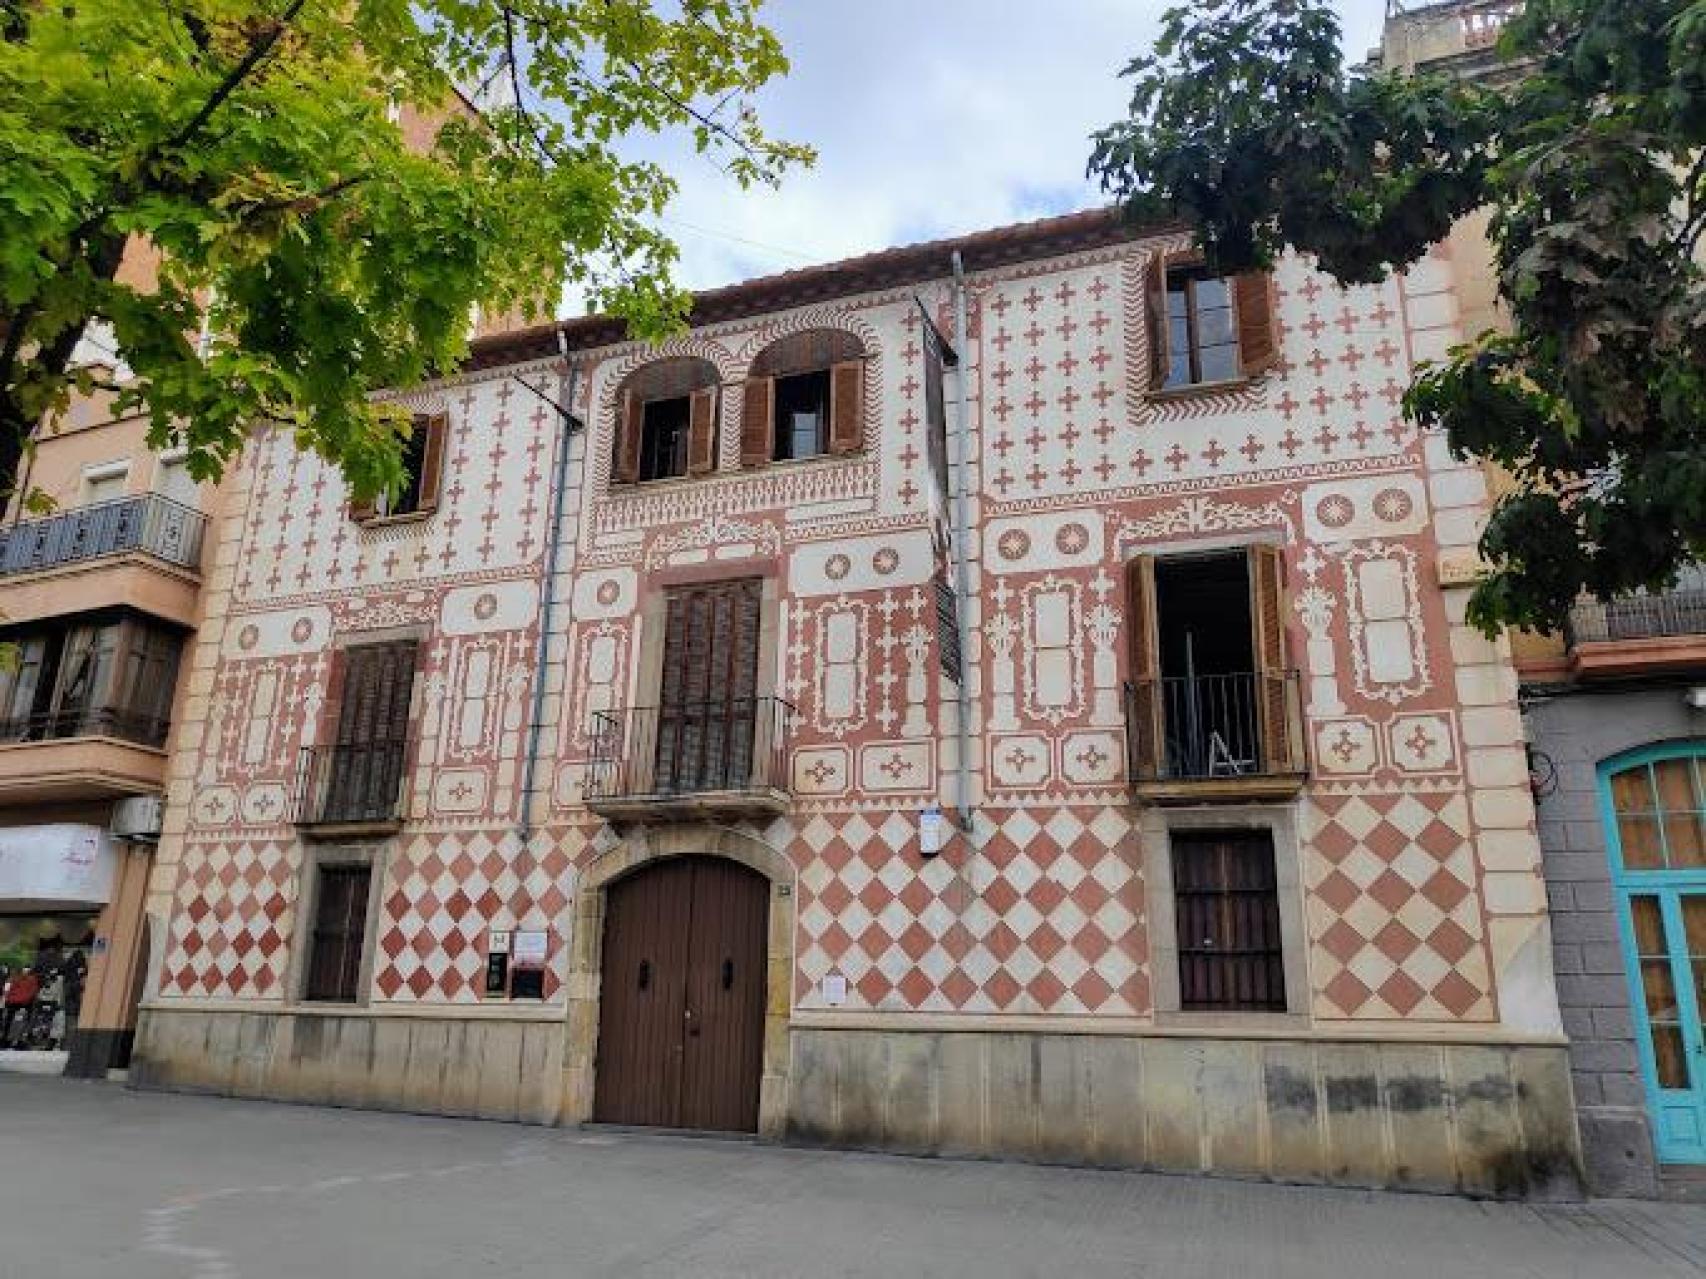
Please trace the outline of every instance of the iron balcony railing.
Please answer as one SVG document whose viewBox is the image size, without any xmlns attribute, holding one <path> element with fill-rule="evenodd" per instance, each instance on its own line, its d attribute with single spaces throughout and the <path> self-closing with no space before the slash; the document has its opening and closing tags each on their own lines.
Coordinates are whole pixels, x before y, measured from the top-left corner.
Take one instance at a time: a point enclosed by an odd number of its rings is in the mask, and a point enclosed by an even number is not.
<svg viewBox="0 0 1706 1279">
<path fill-rule="evenodd" d="M 764 793 L 787 792 L 787 736 L 793 705 L 778 697 L 754 697 L 599 712 L 593 715 L 592 745 L 585 786 L 587 800 L 685 797 L 713 793 Z"/>
<path fill-rule="evenodd" d="M 1128 762 L 1132 782 L 1215 780 L 1300 775 L 1306 771 L 1301 743 L 1299 677 L 1294 671 L 1279 673 L 1249 672 L 1161 678 L 1131 682 L 1125 686 Z"/>
<path fill-rule="evenodd" d="M 296 823 L 306 827 L 397 823 L 403 819 L 408 742 L 397 740 L 303 747 L 300 757 Z"/>
<path fill-rule="evenodd" d="M 0 743 L 9 744 L 102 736 L 157 748 L 164 745 L 169 725 L 167 718 L 109 707 L 105 708 L 44 712 L 8 719 L 0 719 Z"/>
<path fill-rule="evenodd" d="M 1575 605 L 1566 616 L 1565 635 L 1569 645 L 1627 640 L 1706 635 L 1706 588 L 1692 587 L 1663 593 L 1627 595 L 1610 601 L 1585 600 Z"/>
<path fill-rule="evenodd" d="M 0 528 L 0 575 L 34 571 L 94 558 L 140 551 L 180 567 L 199 566 L 207 518 L 201 513 L 155 494 L 150 494 L 107 501 Z"/>
</svg>

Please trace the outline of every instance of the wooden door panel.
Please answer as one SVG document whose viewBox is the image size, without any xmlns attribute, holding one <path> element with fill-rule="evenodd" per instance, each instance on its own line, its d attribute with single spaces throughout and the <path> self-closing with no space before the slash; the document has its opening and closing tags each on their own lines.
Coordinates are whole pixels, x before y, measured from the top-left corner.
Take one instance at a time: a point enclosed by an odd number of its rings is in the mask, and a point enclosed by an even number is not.
<svg viewBox="0 0 1706 1279">
<path fill-rule="evenodd" d="M 695 862 L 692 927 L 688 961 L 681 1122 L 688 1128 L 755 1132 L 757 1124 L 765 1004 L 769 885 L 761 876 L 736 863 L 705 859 Z"/>
<path fill-rule="evenodd" d="M 611 886 L 608 892 L 604 937 L 599 1045 L 595 1073 L 594 1118 L 602 1122 L 669 1127 L 680 1126 L 682 1044 L 693 878 L 691 861 L 667 861 Z"/>
</svg>

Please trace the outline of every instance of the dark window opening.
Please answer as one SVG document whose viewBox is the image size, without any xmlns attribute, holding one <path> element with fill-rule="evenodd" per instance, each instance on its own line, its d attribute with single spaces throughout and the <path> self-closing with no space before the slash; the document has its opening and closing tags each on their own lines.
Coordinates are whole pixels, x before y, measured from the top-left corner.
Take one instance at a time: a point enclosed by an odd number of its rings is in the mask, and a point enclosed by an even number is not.
<svg viewBox="0 0 1706 1279">
<path fill-rule="evenodd" d="M 310 1001 L 354 1003 L 358 998 L 371 871 L 367 866 L 321 866 L 319 874 L 319 888 L 311 939 L 306 997 Z"/>
<path fill-rule="evenodd" d="M 0 642 L 14 647 L 15 660 L 0 667 L 0 741 L 36 741 L 88 736 L 111 736 L 156 747 L 165 743 L 182 642 L 178 634 L 121 612 L 65 620 L 53 625 L 0 633 Z"/>
<path fill-rule="evenodd" d="M 691 396 L 646 401 L 642 410 L 639 480 L 649 481 L 686 475 L 691 413 Z"/>
<path fill-rule="evenodd" d="M 424 472 L 430 429 L 423 420 L 418 419 L 403 448 L 403 465 L 404 473 L 402 485 L 395 495 L 388 494 L 381 498 L 382 513 L 394 516 L 417 513 L 421 509 Z"/>
<path fill-rule="evenodd" d="M 773 461 L 795 460 L 824 455 L 829 449 L 828 431 L 830 418 L 831 378 L 829 369 L 776 378 L 774 384 L 775 403 Z"/>
<path fill-rule="evenodd" d="M 1156 609 L 1166 758 L 1169 775 L 1192 777 L 1232 776 L 1259 770 L 1261 760 L 1259 694 L 1253 645 L 1247 562 L 1242 553 L 1162 560 L 1155 565 Z"/>
<path fill-rule="evenodd" d="M 1180 997 L 1182 1010 L 1285 1012 L 1286 1006 L 1283 955 L 1273 841 L 1269 831 L 1175 832 L 1171 838 Z"/>
<path fill-rule="evenodd" d="M 1226 278 L 1208 277 L 1196 272 L 1174 270 L 1167 274 L 1168 366 L 1163 386 L 1172 388 L 1237 379 L 1241 374 L 1237 323 L 1234 315 L 1232 281 Z"/>
</svg>

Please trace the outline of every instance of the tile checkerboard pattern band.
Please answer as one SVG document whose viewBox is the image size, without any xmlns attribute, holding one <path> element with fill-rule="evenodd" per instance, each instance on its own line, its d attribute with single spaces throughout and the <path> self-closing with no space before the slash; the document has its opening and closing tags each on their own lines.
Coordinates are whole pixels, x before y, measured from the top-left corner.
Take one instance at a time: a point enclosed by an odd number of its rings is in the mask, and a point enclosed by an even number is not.
<svg viewBox="0 0 1706 1279">
<path fill-rule="evenodd" d="M 920 861 L 899 852 L 916 836 L 915 819 L 901 812 L 810 817 L 793 834 L 799 878 L 797 1004 L 803 1008 L 826 1008 L 823 979 L 834 972 L 847 979 L 846 1008 L 965 1012 L 1134 1014 L 1148 1008 L 1147 943 L 1131 819 L 1112 807 L 1064 806 L 1042 809 L 985 810 L 994 827 L 983 846 L 960 868 L 943 858 Z"/>
<path fill-rule="evenodd" d="M 233 844 L 187 844 L 181 864 L 160 989 L 167 996 L 276 998 L 283 993 L 295 909 L 298 855 L 292 841 L 255 840 Z"/>
<path fill-rule="evenodd" d="M 1305 810 L 1306 879 L 1316 1016 L 1325 1018 L 1491 1020 L 1491 986 L 1466 797 L 1461 792 L 1411 793 L 1315 797 Z"/>
</svg>

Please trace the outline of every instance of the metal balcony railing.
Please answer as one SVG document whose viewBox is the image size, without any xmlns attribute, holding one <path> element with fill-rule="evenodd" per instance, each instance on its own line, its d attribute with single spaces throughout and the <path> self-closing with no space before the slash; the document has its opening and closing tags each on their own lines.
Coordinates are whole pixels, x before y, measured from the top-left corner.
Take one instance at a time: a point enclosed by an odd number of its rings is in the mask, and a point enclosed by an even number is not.
<svg viewBox="0 0 1706 1279">
<path fill-rule="evenodd" d="M 401 823 L 402 818 L 408 742 L 400 740 L 305 747 L 301 750 L 295 824 L 304 827 Z"/>
<path fill-rule="evenodd" d="M 0 529 L 0 575 L 28 572 L 99 557 L 141 551 L 178 566 L 193 568 L 199 565 L 207 518 L 201 513 L 153 493 L 98 503 L 40 519 L 26 521 Z"/>
<path fill-rule="evenodd" d="M 0 743 L 10 744 L 103 736 L 157 748 L 164 745 L 169 725 L 167 718 L 109 707 L 105 708 L 45 712 L 9 719 L 0 719 Z"/>
<path fill-rule="evenodd" d="M 1610 601 L 1584 600 L 1570 610 L 1565 623 L 1565 640 L 1572 649 L 1580 644 L 1699 635 L 1706 635 L 1706 588 L 1693 587 L 1664 593 L 1628 595 Z"/>
<path fill-rule="evenodd" d="M 1306 770 L 1301 745 L 1299 679 L 1296 671 L 1274 674 L 1251 672 L 1160 678 L 1129 683 L 1125 687 L 1129 771 L 1132 782 L 1201 781 L 1301 775 Z"/>
<path fill-rule="evenodd" d="M 587 801 L 687 797 L 711 793 L 772 794 L 787 792 L 787 733 L 793 705 L 776 697 L 759 697 L 599 712 L 593 715 L 593 742 L 585 783 Z"/>
</svg>

